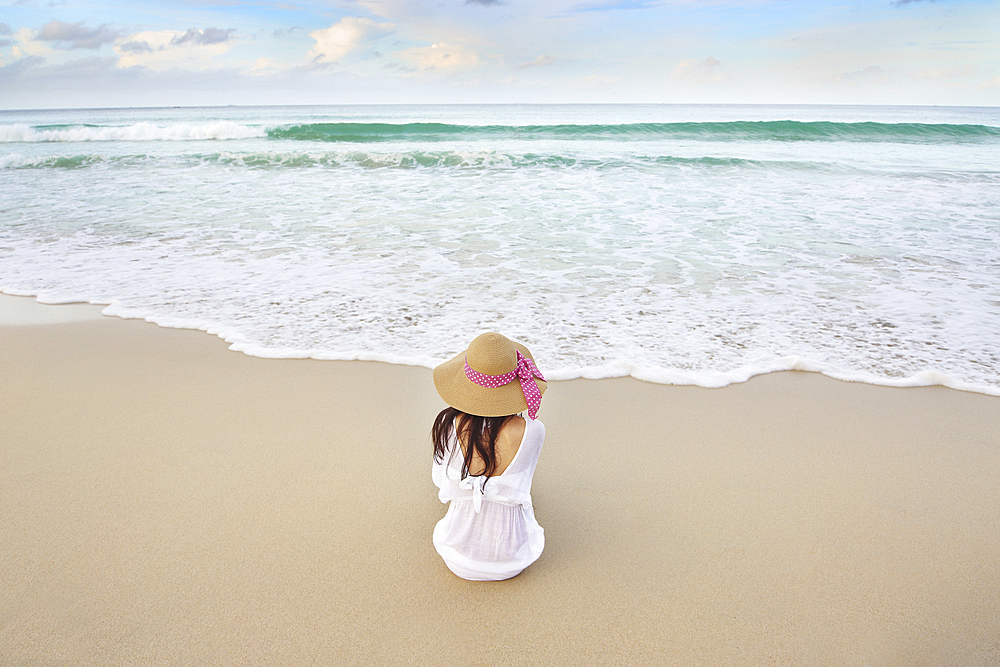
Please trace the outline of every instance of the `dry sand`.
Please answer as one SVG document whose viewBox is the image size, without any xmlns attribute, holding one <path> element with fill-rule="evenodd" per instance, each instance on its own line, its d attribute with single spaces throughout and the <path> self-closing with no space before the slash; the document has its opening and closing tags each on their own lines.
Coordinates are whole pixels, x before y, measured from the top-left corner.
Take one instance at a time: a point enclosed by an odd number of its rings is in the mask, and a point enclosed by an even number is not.
<svg viewBox="0 0 1000 667">
<path fill-rule="evenodd" d="M 549 434 L 534 481 L 535 512 L 547 535 L 542 558 L 516 579 L 494 583 L 467 583 L 448 572 L 431 545 L 431 527 L 445 513 L 431 484 L 428 429 L 441 406 L 427 369 L 358 362 L 264 360 L 233 353 L 214 336 L 110 318 L 82 319 L 77 312 L 68 323 L 0 325 L 0 666 L 206 665 L 1000 665 L 1000 399 L 939 388 L 897 389 L 839 382 L 816 374 L 781 372 L 722 389 L 652 385 L 628 379 L 552 383 L 539 412 Z"/>
</svg>

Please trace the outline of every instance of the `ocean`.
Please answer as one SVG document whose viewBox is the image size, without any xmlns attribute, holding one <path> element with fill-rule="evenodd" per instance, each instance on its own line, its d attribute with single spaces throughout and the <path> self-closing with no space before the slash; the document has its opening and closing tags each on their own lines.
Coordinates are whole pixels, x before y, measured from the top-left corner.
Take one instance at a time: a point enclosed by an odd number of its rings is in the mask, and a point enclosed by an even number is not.
<svg viewBox="0 0 1000 667">
<path fill-rule="evenodd" d="M 107 303 L 104 314 L 208 331 L 228 341 L 234 350 L 261 357 L 371 360 L 430 366 L 454 355 L 482 331 L 496 330 L 529 346 L 548 380 L 631 376 L 652 382 L 719 387 L 763 373 L 791 369 L 818 371 L 835 378 L 894 386 L 941 385 L 1000 396 L 1000 108 L 677 105 L 503 105 L 162 108 L 0 112 L 0 291 L 53 303 Z"/>
</svg>

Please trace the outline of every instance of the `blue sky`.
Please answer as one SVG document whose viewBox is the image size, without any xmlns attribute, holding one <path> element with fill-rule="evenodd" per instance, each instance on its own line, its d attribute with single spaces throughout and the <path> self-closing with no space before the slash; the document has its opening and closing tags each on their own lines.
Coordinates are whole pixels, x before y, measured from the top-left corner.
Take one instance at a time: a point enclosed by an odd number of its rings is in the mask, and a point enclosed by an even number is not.
<svg viewBox="0 0 1000 667">
<path fill-rule="evenodd" d="M 287 0 L 132 0 L 128 2 L 56 0 L 0 0 L 0 108 L 254 104 L 587 102 L 915 104 L 1000 106 L 1000 3 L 996 0 L 881 0 L 877 1 L 777 0 Z"/>
</svg>

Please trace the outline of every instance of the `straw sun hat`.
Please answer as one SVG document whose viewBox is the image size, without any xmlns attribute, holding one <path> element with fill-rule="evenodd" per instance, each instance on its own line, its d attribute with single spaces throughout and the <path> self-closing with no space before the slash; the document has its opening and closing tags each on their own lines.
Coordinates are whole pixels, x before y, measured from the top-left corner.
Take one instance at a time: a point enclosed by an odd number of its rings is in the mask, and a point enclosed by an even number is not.
<svg viewBox="0 0 1000 667">
<path fill-rule="evenodd" d="M 497 333 L 483 333 L 473 340 L 467 349 L 452 359 L 436 367 L 433 372 L 434 383 L 439 394 L 448 405 L 468 414 L 487 417 L 507 416 L 528 410 L 530 418 L 534 417 L 547 384 L 533 362 L 533 357 L 527 348 Z"/>
</svg>

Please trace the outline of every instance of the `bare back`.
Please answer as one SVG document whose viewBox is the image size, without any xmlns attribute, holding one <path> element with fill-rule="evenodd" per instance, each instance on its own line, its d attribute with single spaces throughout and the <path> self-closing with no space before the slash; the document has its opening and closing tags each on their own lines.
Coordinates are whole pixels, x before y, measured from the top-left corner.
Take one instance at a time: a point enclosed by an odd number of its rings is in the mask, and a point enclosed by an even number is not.
<svg viewBox="0 0 1000 667">
<path fill-rule="evenodd" d="M 497 466 L 492 476 L 499 476 L 504 472 L 515 456 L 523 439 L 526 423 L 522 417 L 515 416 L 508 420 L 501 429 L 498 435 L 495 450 L 497 457 Z M 485 468 L 482 458 L 474 452 L 469 465 L 469 475 L 481 475 Z M 467 452 L 466 443 L 459 440 L 464 456 Z"/>
</svg>

